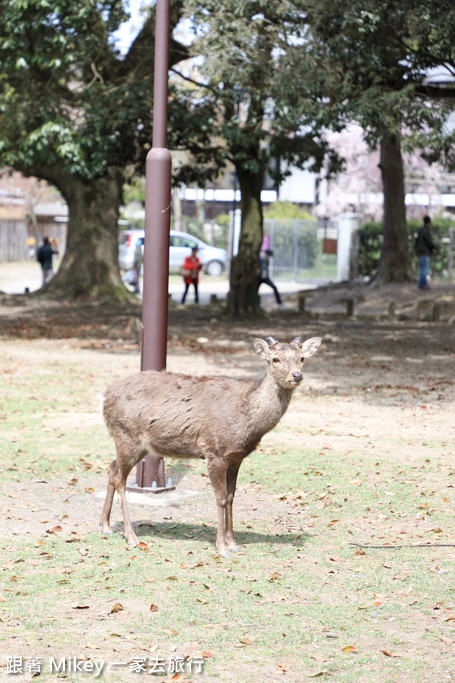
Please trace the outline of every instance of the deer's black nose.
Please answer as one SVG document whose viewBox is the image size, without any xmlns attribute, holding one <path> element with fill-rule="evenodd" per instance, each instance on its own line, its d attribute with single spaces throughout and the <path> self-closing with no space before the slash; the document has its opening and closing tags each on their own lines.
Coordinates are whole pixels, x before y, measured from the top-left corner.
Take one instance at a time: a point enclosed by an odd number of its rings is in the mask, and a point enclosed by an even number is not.
<svg viewBox="0 0 455 683">
<path fill-rule="evenodd" d="M 301 382 L 303 378 L 303 376 L 301 372 L 296 372 L 292 373 L 293 380 L 296 382 Z"/>
</svg>

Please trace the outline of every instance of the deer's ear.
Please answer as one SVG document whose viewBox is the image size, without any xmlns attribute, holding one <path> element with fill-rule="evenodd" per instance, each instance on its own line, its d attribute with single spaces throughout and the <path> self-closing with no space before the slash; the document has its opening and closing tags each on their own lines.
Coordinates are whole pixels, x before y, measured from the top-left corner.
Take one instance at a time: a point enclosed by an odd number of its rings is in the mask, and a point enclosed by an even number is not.
<svg viewBox="0 0 455 683">
<path fill-rule="evenodd" d="M 261 359 L 268 361 L 270 354 L 270 348 L 267 342 L 259 338 L 255 338 L 253 341 L 253 346 L 256 353 Z"/>
<path fill-rule="evenodd" d="M 319 347 L 322 342 L 322 338 L 318 337 L 307 339 L 302 346 L 302 355 L 305 359 L 311 356 L 317 351 Z"/>
</svg>

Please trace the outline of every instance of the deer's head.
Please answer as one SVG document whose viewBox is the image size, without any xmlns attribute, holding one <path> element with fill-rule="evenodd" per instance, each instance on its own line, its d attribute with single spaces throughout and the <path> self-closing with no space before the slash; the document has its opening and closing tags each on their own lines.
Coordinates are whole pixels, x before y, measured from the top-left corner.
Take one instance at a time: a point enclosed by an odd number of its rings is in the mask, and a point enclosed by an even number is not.
<svg viewBox="0 0 455 683">
<path fill-rule="evenodd" d="M 299 385 L 303 379 L 303 367 L 305 358 L 312 356 L 318 349 L 322 341 L 322 338 L 316 337 L 311 338 L 302 343 L 301 337 L 296 337 L 291 343 L 281 343 L 271 336 L 264 340 L 257 338 L 253 340 L 253 345 L 257 355 L 268 363 L 269 367 L 269 371 L 280 386 L 286 389 L 292 389 Z"/>
</svg>

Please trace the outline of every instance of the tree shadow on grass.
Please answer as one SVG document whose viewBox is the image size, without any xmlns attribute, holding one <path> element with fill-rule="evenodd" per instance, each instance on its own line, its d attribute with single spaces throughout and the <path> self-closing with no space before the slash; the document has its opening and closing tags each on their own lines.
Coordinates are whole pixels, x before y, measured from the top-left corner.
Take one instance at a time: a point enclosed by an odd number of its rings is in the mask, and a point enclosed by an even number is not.
<svg viewBox="0 0 455 683">
<path fill-rule="evenodd" d="M 147 522 L 143 521 L 132 525 L 140 541 L 153 542 L 155 537 L 168 538 L 179 540 L 194 540 L 214 545 L 216 536 L 216 525 L 210 526 L 202 524 L 192 524 L 181 522 Z M 278 534 L 257 532 L 253 530 L 243 530 L 240 524 L 234 531 L 236 542 L 240 545 L 262 544 L 283 545 L 304 545 L 308 539 L 313 538 L 310 534 L 303 532 L 285 532 Z M 123 533 L 123 524 L 120 522 L 112 525 L 115 532 Z"/>
</svg>

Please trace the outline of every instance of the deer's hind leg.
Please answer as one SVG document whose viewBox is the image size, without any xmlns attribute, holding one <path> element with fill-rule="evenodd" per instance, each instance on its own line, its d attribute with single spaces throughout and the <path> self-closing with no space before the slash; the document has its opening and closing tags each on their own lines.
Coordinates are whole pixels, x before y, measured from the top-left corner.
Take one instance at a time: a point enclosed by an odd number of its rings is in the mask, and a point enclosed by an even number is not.
<svg viewBox="0 0 455 683">
<path fill-rule="evenodd" d="M 116 466 L 116 459 L 110 464 L 109 471 L 109 476 L 108 483 L 105 500 L 101 516 L 100 523 L 101 529 L 104 534 L 113 534 L 110 524 L 110 517 L 115 490 L 114 477 L 114 473 Z"/>
</svg>

